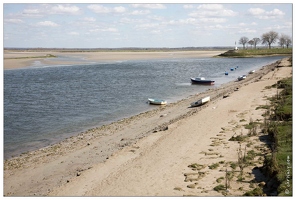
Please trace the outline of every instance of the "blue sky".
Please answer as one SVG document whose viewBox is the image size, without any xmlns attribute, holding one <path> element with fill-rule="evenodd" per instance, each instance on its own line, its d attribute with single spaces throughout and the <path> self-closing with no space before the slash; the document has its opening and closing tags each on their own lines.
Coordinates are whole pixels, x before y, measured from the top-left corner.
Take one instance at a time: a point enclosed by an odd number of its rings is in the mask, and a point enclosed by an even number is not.
<svg viewBox="0 0 296 200">
<path fill-rule="evenodd" d="M 267 4 L 243 3 L 236 4 L 232 3 L 212 3 L 208 4 L 196 3 L 155 3 L 151 4 L 113 3 L 67 3 L 28 3 L 24 4 L 12 3 L 3 3 L 3 47 L 32 47 L 55 48 L 108 48 L 131 47 L 178 47 L 231 46 L 243 36 L 252 39 L 272 30 L 292 37 L 292 3 L 271 3 Z"/>
</svg>

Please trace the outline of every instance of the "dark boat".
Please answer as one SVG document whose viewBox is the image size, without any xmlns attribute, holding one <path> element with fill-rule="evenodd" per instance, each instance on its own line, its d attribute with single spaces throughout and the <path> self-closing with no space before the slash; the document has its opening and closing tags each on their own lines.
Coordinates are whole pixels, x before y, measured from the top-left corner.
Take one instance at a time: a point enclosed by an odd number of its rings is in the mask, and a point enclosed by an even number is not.
<svg viewBox="0 0 296 200">
<path fill-rule="evenodd" d="M 200 84 L 209 85 L 213 85 L 215 81 L 211 80 L 207 80 L 203 77 L 197 77 L 195 78 L 191 78 L 192 85 L 193 84 Z"/>
</svg>

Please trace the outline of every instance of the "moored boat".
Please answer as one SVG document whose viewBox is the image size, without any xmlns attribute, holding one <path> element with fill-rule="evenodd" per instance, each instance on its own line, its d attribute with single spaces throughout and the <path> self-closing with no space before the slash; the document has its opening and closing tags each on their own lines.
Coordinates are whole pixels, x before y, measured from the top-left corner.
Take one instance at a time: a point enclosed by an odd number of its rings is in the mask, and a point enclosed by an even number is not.
<svg viewBox="0 0 296 200">
<path fill-rule="evenodd" d="M 255 70 L 252 70 L 248 73 L 251 74 L 255 73 Z"/>
<path fill-rule="evenodd" d="M 243 76 L 240 76 L 236 79 L 239 81 L 246 79 L 246 75 L 241 75 Z"/>
<path fill-rule="evenodd" d="M 163 105 L 167 104 L 167 101 L 160 99 L 156 99 L 148 98 L 148 103 L 150 104 L 159 105 Z"/>
<path fill-rule="evenodd" d="M 200 106 L 210 101 L 210 96 L 206 96 L 208 97 L 205 97 L 201 99 L 200 99 L 197 101 L 190 104 L 192 106 L 190 107 L 195 107 Z"/>
<path fill-rule="evenodd" d="M 213 85 L 215 81 L 206 79 L 203 77 L 198 77 L 194 78 L 191 78 L 191 82 L 194 84 L 202 84 L 209 85 Z"/>
</svg>

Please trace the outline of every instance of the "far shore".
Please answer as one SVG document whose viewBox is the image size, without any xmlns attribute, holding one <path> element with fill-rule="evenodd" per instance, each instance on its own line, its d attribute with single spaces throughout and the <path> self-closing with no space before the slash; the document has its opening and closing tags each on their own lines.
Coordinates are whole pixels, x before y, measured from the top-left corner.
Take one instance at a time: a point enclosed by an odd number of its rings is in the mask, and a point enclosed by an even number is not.
<svg viewBox="0 0 296 200">
<path fill-rule="evenodd" d="M 71 52 L 49 51 L 28 51 L 4 50 L 4 70 L 43 66 L 54 65 L 68 65 L 89 64 L 99 62 L 109 62 L 118 61 L 137 60 L 160 59 L 192 58 L 213 57 L 225 52 L 225 50 L 208 50 L 186 51 L 149 51 L 145 52 L 125 51 L 118 51 L 112 52 L 108 51 L 104 52 L 98 51 Z M 67 60 L 58 59 L 62 57 L 67 57 Z M 48 55 L 56 56 L 51 58 L 45 57 Z"/>
</svg>

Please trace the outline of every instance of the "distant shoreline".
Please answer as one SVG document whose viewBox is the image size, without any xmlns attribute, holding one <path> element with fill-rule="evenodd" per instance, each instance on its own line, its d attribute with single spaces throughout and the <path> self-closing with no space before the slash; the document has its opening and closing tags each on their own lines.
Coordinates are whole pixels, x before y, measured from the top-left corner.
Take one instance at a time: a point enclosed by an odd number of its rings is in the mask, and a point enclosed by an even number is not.
<svg viewBox="0 0 296 200">
<path fill-rule="evenodd" d="M 225 50 L 229 50 L 234 48 L 232 47 L 189 47 L 169 48 L 155 48 L 135 47 L 115 48 L 16 48 L 10 47 L 12 48 L 6 47 L 8 48 L 4 48 L 4 51 L 13 51 L 24 52 L 22 51 L 31 52 L 42 52 L 46 51 L 65 52 L 119 52 L 123 51 L 130 52 L 153 52 L 157 51 L 161 52 L 166 51 L 202 51 Z"/>
<path fill-rule="evenodd" d="M 45 66 L 60 65 L 70 65 L 87 64 L 95 62 L 105 62 L 116 61 L 137 60 L 162 59 L 190 58 L 213 57 L 225 52 L 225 50 L 191 50 L 178 51 L 177 49 L 168 51 L 148 51 L 129 51 L 125 50 L 119 51 L 111 51 L 79 50 L 77 49 L 72 51 L 59 49 L 9 49 L 11 50 L 5 49 L 4 52 L 4 70 L 11 69 L 17 69 L 30 67 L 34 67 L 34 63 L 38 63 Z M 68 60 L 60 60 L 59 57 L 68 57 Z"/>
</svg>

